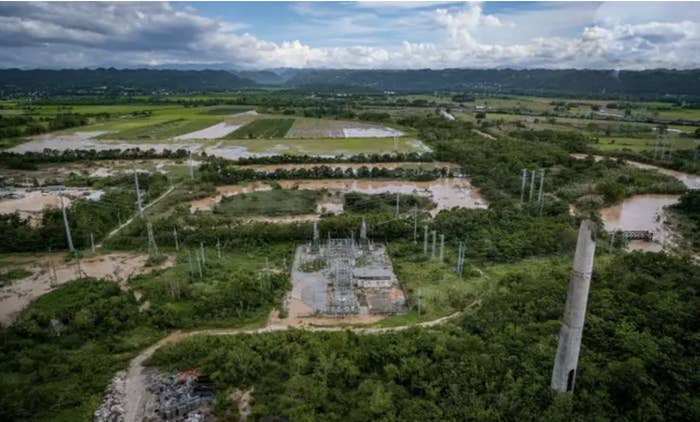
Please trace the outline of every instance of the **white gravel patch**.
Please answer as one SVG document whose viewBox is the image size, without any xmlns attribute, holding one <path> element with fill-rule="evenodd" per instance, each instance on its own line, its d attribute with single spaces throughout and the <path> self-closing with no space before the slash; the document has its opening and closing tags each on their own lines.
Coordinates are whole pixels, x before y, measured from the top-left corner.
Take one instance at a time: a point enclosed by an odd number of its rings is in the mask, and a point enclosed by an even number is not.
<svg viewBox="0 0 700 422">
<path fill-rule="evenodd" d="M 173 139 L 178 140 L 209 139 L 216 139 L 224 137 L 243 126 L 241 125 L 230 125 L 225 122 L 222 122 L 217 124 L 200 130 L 177 136 Z"/>
<path fill-rule="evenodd" d="M 403 136 L 404 133 L 395 129 L 386 127 L 368 128 L 360 128 L 357 127 L 353 128 L 343 128 L 342 130 L 345 138 L 381 138 L 388 137 Z"/>
</svg>

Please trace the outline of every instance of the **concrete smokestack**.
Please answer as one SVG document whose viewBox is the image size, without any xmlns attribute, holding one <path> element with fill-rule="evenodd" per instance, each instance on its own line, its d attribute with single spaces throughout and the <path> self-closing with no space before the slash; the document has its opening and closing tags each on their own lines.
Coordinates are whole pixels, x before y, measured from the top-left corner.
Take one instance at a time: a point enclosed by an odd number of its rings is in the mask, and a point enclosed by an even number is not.
<svg viewBox="0 0 700 422">
<path fill-rule="evenodd" d="M 595 252 L 595 224 L 589 220 L 583 220 L 580 226 L 572 272 L 570 277 L 563 321 L 558 340 L 558 347 L 551 379 L 551 388 L 559 392 L 573 392 L 574 388 L 583 329 Z"/>
</svg>

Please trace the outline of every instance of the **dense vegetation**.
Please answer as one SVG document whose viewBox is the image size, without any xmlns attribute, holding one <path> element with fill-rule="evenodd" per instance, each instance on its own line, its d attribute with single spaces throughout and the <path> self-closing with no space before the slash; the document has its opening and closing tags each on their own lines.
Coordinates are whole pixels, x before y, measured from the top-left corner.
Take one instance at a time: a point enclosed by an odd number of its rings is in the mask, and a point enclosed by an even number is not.
<svg viewBox="0 0 700 422">
<path fill-rule="evenodd" d="M 700 388 L 696 359 L 700 279 L 692 263 L 663 255 L 634 253 L 598 265 L 590 298 L 575 396 L 557 395 L 548 387 L 566 289 L 566 269 L 558 266 L 535 276 L 526 272 L 503 276 L 494 292 L 483 297 L 480 306 L 468 312 L 457 325 L 379 335 L 358 335 L 350 333 L 312 333 L 297 331 L 260 336 L 198 337 L 158 350 L 149 363 L 166 368 L 202 368 L 222 389 L 218 411 L 222 417 L 234 417 L 237 406 L 224 398 L 232 389 L 254 387 L 253 419 L 282 418 L 293 420 L 558 420 L 696 420 L 700 415 L 695 392 Z"/>
<path fill-rule="evenodd" d="M 424 181 L 433 180 L 450 174 L 450 170 L 446 168 L 427 169 L 419 168 L 400 168 L 392 169 L 380 167 L 363 166 L 357 169 L 337 167 L 323 164 L 309 168 L 276 169 L 271 171 L 259 171 L 253 168 L 241 167 L 226 160 L 218 159 L 210 160 L 200 167 L 202 180 L 216 184 L 234 184 L 246 181 L 265 180 L 300 179 L 314 179 L 371 178 L 380 179 L 384 178 L 399 179 L 407 179 L 417 181 Z"/>
<path fill-rule="evenodd" d="M 146 324 L 143 315 L 138 310 L 138 304 L 131 293 L 122 292 L 117 284 L 84 279 L 71 283 L 40 298 L 24 311 L 17 322 L 3 333 L 0 345 L 0 420 L 14 421 L 27 420 L 65 421 L 90 420 L 105 386 L 117 370 L 124 368 L 137 350 L 152 343 L 161 333 Z"/>
<path fill-rule="evenodd" d="M 373 212 L 381 212 L 389 214 L 396 209 L 397 203 L 397 194 L 384 193 L 382 194 L 365 194 L 354 192 L 347 192 L 343 198 L 344 206 L 343 208 L 344 212 L 356 212 L 360 213 Z M 409 209 L 428 210 L 434 208 L 435 204 L 428 198 L 423 196 L 406 194 L 400 194 L 398 203 L 399 209 L 402 213 Z"/>
</svg>

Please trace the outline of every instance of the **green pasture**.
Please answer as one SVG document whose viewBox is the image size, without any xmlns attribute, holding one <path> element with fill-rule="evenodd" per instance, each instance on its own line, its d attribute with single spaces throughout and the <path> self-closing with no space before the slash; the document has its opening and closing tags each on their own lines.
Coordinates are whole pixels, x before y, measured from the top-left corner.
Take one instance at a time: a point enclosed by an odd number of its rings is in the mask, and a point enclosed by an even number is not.
<svg viewBox="0 0 700 422">
<path fill-rule="evenodd" d="M 228 138 L 235 139 L 247 139 L 270 138 L 281 138 L 285 136 L 294 123 L 294 119 L 288 118 L 260 118 L 249 123 L 228 135 Z"/>
</svg>

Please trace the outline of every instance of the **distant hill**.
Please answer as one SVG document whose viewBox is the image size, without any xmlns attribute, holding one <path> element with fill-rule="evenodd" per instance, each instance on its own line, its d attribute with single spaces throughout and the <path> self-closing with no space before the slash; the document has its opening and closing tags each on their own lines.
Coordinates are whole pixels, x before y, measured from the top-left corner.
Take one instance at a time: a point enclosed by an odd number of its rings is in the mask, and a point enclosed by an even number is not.
<svg viewBox="0 0 700 422">
<path fill-rule="evenodd" d="M 649 96 L 677 95 L 700 96 L 700 70 L 657 70 L 635 71 L 589 70 L 556 70 L 534 69 L 521 70 L 507 69 L 455 69 L 433 70 L 305 70 L 298 72 L 286 82 L 290 85 L 299 87 L 344 86 L 362 87 L 384 91 L 426 91 L 435 90 L 482 91 L 587 95 L 616 95 Z"/>
<path fill-rule="evenodd" d="M 306 89 L 333 89 L 411 92 L 427 92 L 439 90 L 535 94 L 602 96 L 654 97 L 675 96 L 700 97 L 700 70 L 649 70 L 643 71 L 512 69 L 366 70 L 271 69 L 254 71 L 146 69 L 108 69 L 34 70 L 0 69 L 0 96 L 35 94 L 44 95 L 145 93 L 223 91 L 274 85 Z"/>
<path fill-rule="evenodd" d="M 4 95 L 38 93 L 47 95 L 117 93 L 132 91 L 136 93 L 149 93 L 161 91 L 181 92 L 186 91 L 215 91 L 237 89 L 257 86 L 255 82 L 224 70 L 166 70 L 144 69 L 110 69 L 103 69 L 28 70 L 10 69 L 0 70 L 0 93 Z"/>
<path fill-rule="evenodd" d="M 253 71 L 237 71 L 235 72 L 239 77 L 251 80 L 258 84 L 263 85 L 280 85 L 284 84 L 286 79 L 278 74 L 272 71 L 266 70 L 255 70 Z"/>
</svg>

